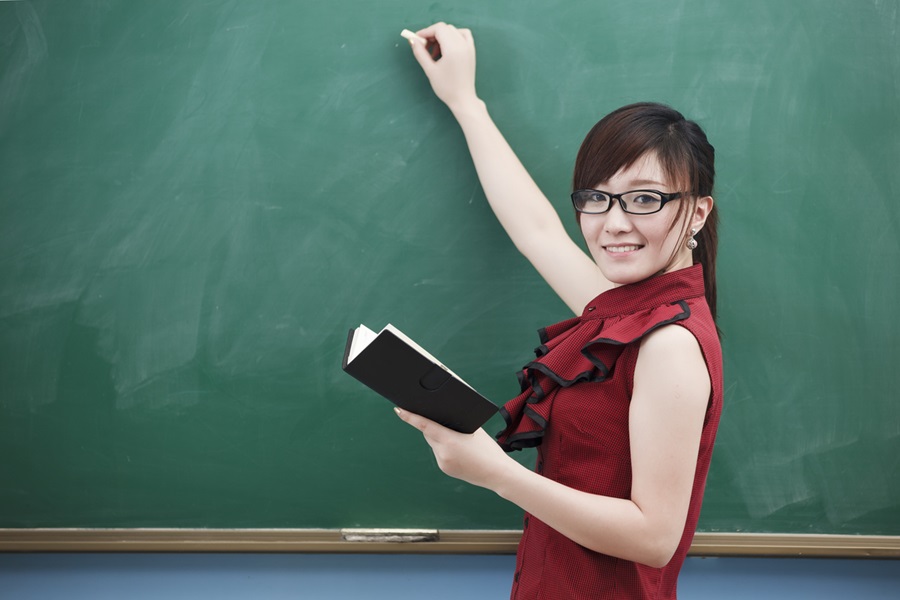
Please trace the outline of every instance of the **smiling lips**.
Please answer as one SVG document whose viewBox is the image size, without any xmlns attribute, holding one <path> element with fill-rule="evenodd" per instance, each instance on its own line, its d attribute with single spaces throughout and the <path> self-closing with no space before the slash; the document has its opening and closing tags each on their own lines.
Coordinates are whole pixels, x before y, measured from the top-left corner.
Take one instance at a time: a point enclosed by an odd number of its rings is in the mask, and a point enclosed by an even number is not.
<svg viewBox="0 0 900 600">
<path fill-rule="evenodd" d="M 638 250 L 643 246 L 635 245 L 619 245 L 617 246 L 605 246 L 605 250 L 609 252 L 616 253 L 624 253 Z"/>
</svg>

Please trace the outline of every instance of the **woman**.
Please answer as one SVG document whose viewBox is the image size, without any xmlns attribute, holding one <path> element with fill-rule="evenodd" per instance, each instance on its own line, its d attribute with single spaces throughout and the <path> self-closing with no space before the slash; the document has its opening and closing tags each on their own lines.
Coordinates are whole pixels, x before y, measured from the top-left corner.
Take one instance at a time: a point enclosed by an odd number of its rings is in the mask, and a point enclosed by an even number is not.
<svg viewBox="0 0 900 600">
<path fill-rule="evenodd" d="M 590 258 L 570 239 L 556 213 L 500 134 L 475 90 L 475 48 L 471 32 L 440 23 L 416 32 L 429 43 L 412 41 L 413 51 L 438 97 L 450 108 L 463 131 L 487 199 L 512 241 L 577 316 L 542 330 L 536 359 L 521 372 L 522 393 L 502 410 L 508 426 L 494 441 L 482 429 L 469 436 L 398 409 L 399 417 L 423 433 L 444 473 L 491 490 L 526 510 L 512 593 L 513 598 L 675 598 L 677 577 L 695 531 L 722 402 L 721 352 L 715 322 L 716 209 L 711 194 L 714 174 L 713 149 L 700 128 L 670 108 L 654 104 L 629 105 L 606 116 L 588 133 L 576 160 L 572 199 Z M 538 446 L 536 470 L 525 469 L 503 451 Z"/>
</svg>

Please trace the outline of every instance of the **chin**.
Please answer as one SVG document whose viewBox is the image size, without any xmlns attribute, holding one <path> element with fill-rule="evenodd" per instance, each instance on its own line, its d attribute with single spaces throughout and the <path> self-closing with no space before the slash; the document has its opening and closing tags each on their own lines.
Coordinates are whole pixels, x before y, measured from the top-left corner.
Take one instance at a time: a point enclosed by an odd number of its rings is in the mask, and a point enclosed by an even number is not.
<svg viewBox="0 0 900 600">
<path fill-rule="evenodd" d="M 676 262 L 667 264 L 661 261 L 651 261 L 648 265 L 647 261 L 626 262 L 622 261 L 610 261 L 606 256 L 601 256 L 600 260 L 594 259 L 604 277 L 616 286 L 620 286 L 639 282 L 689 265 L 681 265 Z"/>
</svg>

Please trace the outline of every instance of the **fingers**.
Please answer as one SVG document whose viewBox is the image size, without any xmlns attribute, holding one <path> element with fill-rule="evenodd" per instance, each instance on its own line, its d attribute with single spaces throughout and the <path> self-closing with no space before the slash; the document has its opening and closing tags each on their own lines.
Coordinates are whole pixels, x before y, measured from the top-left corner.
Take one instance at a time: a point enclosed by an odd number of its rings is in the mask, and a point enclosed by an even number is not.
<svg viewBox="0 0 900 600">
<path fill-rule="evenodd" d="M 418 40 L 410 40 L 414 55 L 417 61 L 427 73 L 442 56 L 442 49 L 450 41 L 448 36 L 452 35 L 453 27 L 441 22 L 415 32 L 418 36 L 427 40 L 424 44 Z"/>
<path fill-rule="evenodd" d="M 440 48 L 461 42 L 471 45 L 474 41 L 471 31 L 467 28 L 457 28 L 442 22 L 440 22 L 415 32 L 416 35 L 429 41 L 425 46 L 432 51 L 432 59 L 436 60 L 441 54 Z M 411 39 L 410 43 L 415 52 L 417 46 L 424 46 L 419 40 Z"/>
<path fill-rule="evenodd" d="M 395 406 L 394 410 L 397 415 L 405 422 L 424 433 L 429 429 L 429 425 L 437 425 L 437 424 L 424 417 L 410 412 Z"/>
<path fill-rule="evenodd" d="M 433 66 L 436 61 L 435 57 L 431 54 L 429 52 L 426 45 L 416 40 L 410 40 L 411 47 L 415 58 L 422 68 L 426 73 Z"/>
<path fill-rule="evenodd" d="M 448 439 L 446 435 L 456 433 L 440 424 L 429 419 L 402 409 L 396 406 L 394 410 L 400 419 L 417 429 L 423 434 L 427 442 L 431 445 L 433 441 Z"/>
<path fill-rule="evenodd" d="M 403 410 L 398 407 L 394 407 L 394 411 L 398 416 L 402 420 L 407 423 L 414 426 L 412 420 L 417 416 L 412 413 Z"/>
<path fill-rule="evenodd" d="M 417 35 L 426 39 L 435 39 L 440 40 L 440 37 L 446 35 L 446 32 L 456 29 L 454 27 L 443 22 L 438 22 L 416 32 Z"/>
</svg>

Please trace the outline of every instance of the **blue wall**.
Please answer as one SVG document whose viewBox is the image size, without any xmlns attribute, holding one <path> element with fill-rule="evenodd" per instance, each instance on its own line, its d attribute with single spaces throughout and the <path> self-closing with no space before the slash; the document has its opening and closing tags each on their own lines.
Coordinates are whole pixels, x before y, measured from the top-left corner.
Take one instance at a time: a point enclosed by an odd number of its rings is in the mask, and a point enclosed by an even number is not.
<svg viewBox="0 0 900 600">
<path fill-rule="evenodd" d="M 271 554 L 84 554 L 0 554 L 0 599 L 130 600 L 152 599 L 313 599 L 317 600 L 370 599 L 411 600 L 506 599 L 514 563 L 514 556 L 339 555 Z M 779 599 L 900 599 L 900 561 L 880 560 L 710 558 L 688 558 L 679 585 L 679 596 L 685 600 L 722 599 L 736 600 Z"/>
</svg>

